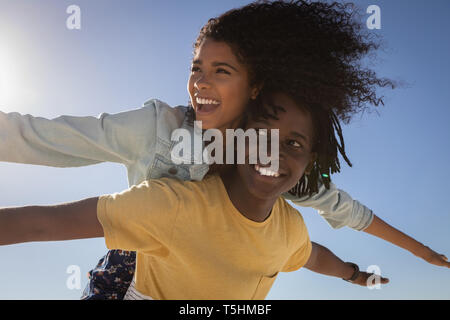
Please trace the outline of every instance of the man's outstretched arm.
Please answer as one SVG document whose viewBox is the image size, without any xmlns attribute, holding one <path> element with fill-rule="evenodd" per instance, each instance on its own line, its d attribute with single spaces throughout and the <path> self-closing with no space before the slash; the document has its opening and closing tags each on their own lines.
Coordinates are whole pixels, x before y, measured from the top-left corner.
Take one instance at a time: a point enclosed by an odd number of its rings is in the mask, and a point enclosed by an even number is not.
<svg viewBox="0 0 450 320">
<path fill-rule="evenodd" d="M 98 198 L 96 197 L 74 202 L 51 206 L 31 206 L 12 208 L 4 208 L 0 209 L 0 245 L 8 245 L 18 243 L 38 241 L 50 241 L 67 240 L 100 237 L 103 237 L 103 229 L 97 217 L 97 206 Z"/>
<path fill-rule="evenodd" d="M 352 265 L 341 260 L 328 249 L 327 248 L 316 243 L 312 242 L 312 250 L 309 259 L 304 267 L 314 272 L 347 280 L 351 278 L 355 273 L 355 269 Z M 365 272 L 357 272 L 357 278 L 350 282 L 356 284 L 363 286 L 367 286 L 367 280 L 373 275 Z M 379 283 L 384 284 L 389 283 L 389 279 L 381 277 Z"/>
</svg>

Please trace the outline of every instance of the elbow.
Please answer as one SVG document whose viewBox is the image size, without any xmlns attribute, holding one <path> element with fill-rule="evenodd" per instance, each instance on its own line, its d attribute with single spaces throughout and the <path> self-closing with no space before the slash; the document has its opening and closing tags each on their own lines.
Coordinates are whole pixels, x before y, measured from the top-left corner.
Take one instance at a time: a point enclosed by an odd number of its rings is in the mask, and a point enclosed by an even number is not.
<svg viewBox="0 0 450 320">
<path fill-rule="evenodd" d="M 355 203 L 353 218 L 350 224 L 349 223 L 349 227 L 357 231 L 363 231 L 367 229 L 372 223 L 374 219 L 374 215 L 372 211 L 366 207 L 358 203 L 356 205 Z"/>
</svg>

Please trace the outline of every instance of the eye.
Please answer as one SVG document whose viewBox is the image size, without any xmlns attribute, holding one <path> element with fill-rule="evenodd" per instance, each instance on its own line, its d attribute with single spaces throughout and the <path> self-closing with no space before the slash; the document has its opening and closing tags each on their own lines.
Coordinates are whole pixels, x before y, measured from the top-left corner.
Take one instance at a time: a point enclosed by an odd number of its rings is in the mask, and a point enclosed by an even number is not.
<svg viewBox="0 0 450 320">
<path fill-rule="evenodd" d="M 295 140 L 288 140 L 287 143 L 288 145 L 293 147 L 296 148 L 303 148 L 303 145 L 297 141 Z"/>
<path fill-rule="evenodd" d="M 198 66 L 192 66 L 191 69 L 191 73 L 197 72 L 201 70 L 200 69 Z"/>
<path fill-rule="evenodd" d="M 232 74 L 228 71 L 222 68 L 218 68 L 216 72 L 219 73 L 227 74 L 229 75 Z"/>
</svg>

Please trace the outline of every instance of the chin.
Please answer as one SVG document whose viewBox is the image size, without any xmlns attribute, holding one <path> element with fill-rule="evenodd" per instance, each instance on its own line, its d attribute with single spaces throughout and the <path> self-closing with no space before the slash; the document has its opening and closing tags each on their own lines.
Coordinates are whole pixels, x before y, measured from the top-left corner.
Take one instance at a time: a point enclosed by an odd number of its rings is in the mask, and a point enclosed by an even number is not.
<svg viewBox="0 0 450 320">
<path fill-rule="evenodd" d="M 259 199 L 276 199 L 280 197 L 282 193 L 275 193 L 272 191 L 257 190 L 253 190 L 252 193 L 254 196 L 255 197 Z"/>
<path fill-rule="evenodd" d="M 217 122 L 217 117 L 213 117 L 198 115 L 196 115 L 196 121 L 201 121 L 202 127 L 203 130 L 212 129 L 216 129 L 220 127 L 221 125 L 221 124 Z"/>
<path fill-rule="evenodd" d="M 277 179 L 265 177 L 258 176 L 250 166 L 246 165 L 245 183 L 250 193 L 257 198 L 262 199 L 271 199 L 278 198 L 282 193 L 280 184 L 278 183 L 283 181 L 277 181 Z"/>
</svg>

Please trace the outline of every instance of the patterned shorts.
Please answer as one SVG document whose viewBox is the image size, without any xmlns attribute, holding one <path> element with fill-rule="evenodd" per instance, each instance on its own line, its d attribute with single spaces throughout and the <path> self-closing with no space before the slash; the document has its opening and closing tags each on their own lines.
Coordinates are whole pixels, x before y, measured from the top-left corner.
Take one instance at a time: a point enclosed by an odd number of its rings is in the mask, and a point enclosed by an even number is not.
<svg viewBox="0 0 450 320">
<path fill-rule="evenodd" d="M 124 297 L 132 281 L 135 270 L 136 253 L 134 252 L 119 250 L 110 250 L 98 263 L 96 267 L 88 273 L 89 281 L 85 289 L 81 298 L 83 300 L 122 300 Z"/>
</svg>

